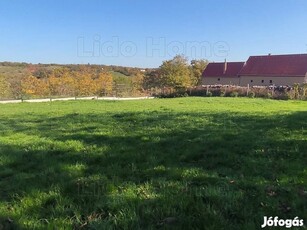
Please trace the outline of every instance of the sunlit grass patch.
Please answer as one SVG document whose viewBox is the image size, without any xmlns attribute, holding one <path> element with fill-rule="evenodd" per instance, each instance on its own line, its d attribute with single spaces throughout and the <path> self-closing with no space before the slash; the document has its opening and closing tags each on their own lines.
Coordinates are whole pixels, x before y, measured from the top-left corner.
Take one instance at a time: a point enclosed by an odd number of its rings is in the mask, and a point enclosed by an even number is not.
<svg viewBox="0 0 307 230">
<path fill-rule="evenodd" d="M 306 212 L 306 157 L 307 103 L 303 101 L 298 102 L 240 98 L 182 98 L 141 101 L 108 102 L 100 101 L 59 102 L 36 104 L 0 105 L 0 224 L 17 229 L 195 229 L 259 229 L 264 216 L 276 216 L 287 219 L 297 216 L 303 219 Z"/>
</svg>

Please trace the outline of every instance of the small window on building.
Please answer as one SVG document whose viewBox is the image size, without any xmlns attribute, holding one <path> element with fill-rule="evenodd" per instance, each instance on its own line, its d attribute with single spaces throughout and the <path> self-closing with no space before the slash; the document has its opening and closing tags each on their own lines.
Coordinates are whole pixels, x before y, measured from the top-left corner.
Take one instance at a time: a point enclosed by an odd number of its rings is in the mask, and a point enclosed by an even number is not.
<svg viewBox="0 0 307 230">
<path fill-rule="evenodd" d="M 218 81 L 220 81 L 220 78 L 218 78 Z"/>
<path fill-rule="evenodd" d="M 264 83 L 264 80 L 260 81 L 263 83 Z"/>
<path fill-rule="evenodd" d="M 253 80 L 250 81 L 253 82 Z"/>
<path fill-rule="evenodd" d="M 274 81 L 270 80 L 270 84 L 274 83 L 272 82 Z"/>
</svg>

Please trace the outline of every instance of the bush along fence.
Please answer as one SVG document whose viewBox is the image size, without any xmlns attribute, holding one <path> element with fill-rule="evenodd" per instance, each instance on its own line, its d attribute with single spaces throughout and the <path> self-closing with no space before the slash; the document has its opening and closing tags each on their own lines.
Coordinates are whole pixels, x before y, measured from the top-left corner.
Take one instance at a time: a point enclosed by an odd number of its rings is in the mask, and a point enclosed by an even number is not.
<svg viewBox="0 0 307 230">
<path fill-rule="evenodd" d="M 26 88 L 23 84 L 18 88 L 14 88 L 11 93 L 4 93 L 4 91 L 0 89 L 0 101 L 6 101 L 17 100 L 26 101 L 34 99 L 57 100 L 57 99 L 70 98 L 82 99 L 83 98 L 91 98 L 112 97 L 117 98 L 140 97 L 149 97 L 154 94 L 158 94 L 162 92 L 161 90 L 157 89 L 148 89 L 148 90 L 136 88 L 128 84 L 119 84 L 113 83 L 106 87 L 103 83 L 101 84 L 94 85 L 95 87 L 87 85 L 82 85 L 83 89 L 77 85 L 71 85 L 63 83 L 59 84 L 55 90 L 49 85 L 48 81 L 45 86 L 30 84 Z"/>
<path fill-rule="evenodd" d="M 219 97 L 242 97 L 259 98 L 263 98 L 283 100 L 290 100 L 288 99 L 297 100 L 307 100 L 307 84 L 296 84 L 293 86 L 262 86 L 244 87 L 229 85 L 205 85 L 196 87 L 176 89 L 166 89 L 162 90 L 160 94 L 154 96 L 162 98 L 184 97 L 189 96 Z"/>
<path fill-rule="evenodd" d="M 195 87 L 183 88 L 162 87 L 158 87 L 147 89 L 137 89 L 130 85 L 122 84 L 116 84 L 112 83 L 107 87 L 103 84 L 96 84 L 103 87 L 86 87 L 89 85 L 84 85 L 82 90 L 81 90 L 73 84 L 70 88 L 67 84 L 57 86 L 57 89 L 62 89 L 55 91 L 48 85 L 45 87 L 34 87 L 36 84 L 31 84 L 26 88 L 22 84 L 20 88 L 16 87 L 13 96 L 8 96 L 2 95 L 4 91 L 0 89 L 0 102 L 13 100 L 28 101 L 34 99 L 41 99 L 53 101 L 69 98 L 81 99 L 111 97 L 118 98 L 145 97 L 171 98 L 192 96 L 215 97 L 239 97 L 262 98 L 285 100 L 307 100 L 307 84 L 296 84 L 293 86 L 263 86 L 243 87 L 231 85 L 204 85 Z M 38 89 L 43 91 L 43 93 L 36 93 Z M 34 94 L 34 89 L 36 90 Z"/>
</svg>

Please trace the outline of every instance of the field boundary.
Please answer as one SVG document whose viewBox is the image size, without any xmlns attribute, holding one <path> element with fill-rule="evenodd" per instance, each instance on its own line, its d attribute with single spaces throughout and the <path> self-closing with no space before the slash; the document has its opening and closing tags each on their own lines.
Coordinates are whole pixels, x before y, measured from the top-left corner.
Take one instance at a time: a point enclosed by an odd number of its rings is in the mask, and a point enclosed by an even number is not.
<svg viewBox="0 0 307 230">
<path fill-rule="evenodd" d="M 94 96 L 92 97 L 77 97 L 59 98 L 55 98 L 37 99 L 19 100 L 8 100 L 0 101 L 0 104 L 10 104 L 27 102 L 32 103 L 53 102 L 56 101 L 64 101 L 83 100 L 99 100 L 118 101 L 137 100 L 144 100 L 149 99 L 153 99 L 156 97 L 131 97 L 127 98 L 111 97 L 98 97 Z"/>
</svg>

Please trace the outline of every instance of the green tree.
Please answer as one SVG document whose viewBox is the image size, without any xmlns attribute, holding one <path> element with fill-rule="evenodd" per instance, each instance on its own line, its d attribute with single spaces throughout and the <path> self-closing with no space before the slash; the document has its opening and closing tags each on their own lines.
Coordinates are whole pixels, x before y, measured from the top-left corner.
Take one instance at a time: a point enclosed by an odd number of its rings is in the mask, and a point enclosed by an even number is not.
<svg viewBox="0 0 307 230">
<path fill-rule="evenodd" d="M 202 74 L 204 70 L 207 66 L 208 64 L 208 60 L 202 59 L 198 60 L 192 60 L 191 63 L 191 67 L 190 65 L 191 71 L 191 77 L 192 85 L 197 86 L 195 85 L 200 85 L 201 83 L 202 78 Z"/>
<path fill-rule="evenodd" d="M 162 65 L 160 67 L 162 84 L 167 87 L 171 87 L 177 89 L 184 88 L 188 87 L 192 85 L 191 76 L 190 70 L 187 58 L 181 55 L 177 55 L 171 60 L 164 61 Z"/>
</svg>

